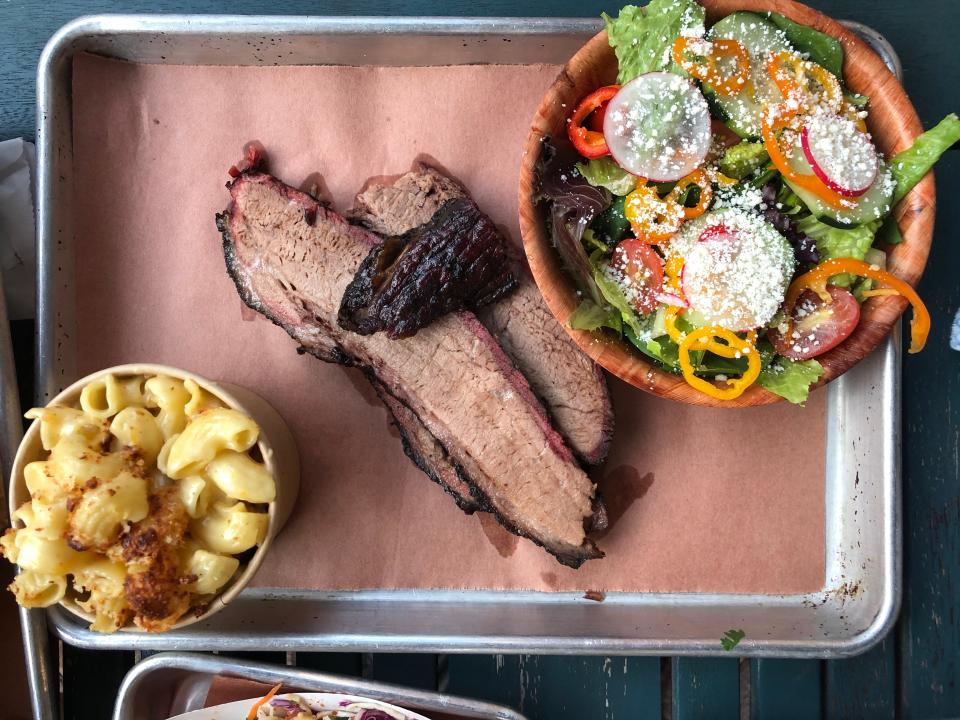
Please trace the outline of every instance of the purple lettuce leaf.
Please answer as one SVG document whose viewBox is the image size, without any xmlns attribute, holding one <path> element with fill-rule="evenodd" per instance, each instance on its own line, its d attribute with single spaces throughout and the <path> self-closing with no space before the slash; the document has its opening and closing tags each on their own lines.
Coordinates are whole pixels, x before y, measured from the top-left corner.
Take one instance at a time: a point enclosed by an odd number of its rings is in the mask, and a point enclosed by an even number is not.
<svg viewBox="0 0 960 720">
<path fill-rule="evenodd" d="M 569 143 L 555 144 L 546 136 L 536 170 L 535 191 L 534 200 L 545 208 L 551 239 L 568 271 L 581 292 L 601 307 L 605 302 L 593 278 L 593 268 L 581 241 L 585 231 L 596 216 L 611 204 L 611 193 L 604 188 L 592 186 L 576 169 L 575 164 L 580 158 Z"/>
</svg>

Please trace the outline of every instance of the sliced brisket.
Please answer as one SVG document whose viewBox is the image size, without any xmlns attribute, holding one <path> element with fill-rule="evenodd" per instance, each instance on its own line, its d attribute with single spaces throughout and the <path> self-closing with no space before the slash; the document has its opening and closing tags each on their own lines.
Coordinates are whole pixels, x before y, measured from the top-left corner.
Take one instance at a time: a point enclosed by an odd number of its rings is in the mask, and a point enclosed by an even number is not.
<svg viewBox="0 0 960 720">
<path fill-rule="evenodd" d="M 384 403 L 394 419 L 394 423 L 400 433 L 405 453 L 415 465 L 446 491 L 454 500 L 460 509 L 469 514 L 484 509 L 483 505 L 474 495 L 462 471 L 455 466 L 444 447 L 427 429 L 413 411 L 392 395 L 376 378 L 371 376 L 370 379 L 378 395 Z"/>
<path fill-rule="evenodd" d="M 563 563 L 575 567 L 602 554 L 586 536 L 583 528 L 593 515 L 594 485 L 578 466 L 525 380 L 486 329 L 468 311 L 446 315 L 408 339 L 391 340 L 382 333 L 365 337 L 339 328 L 337 316 L 342 294 L 378 238 L 351 224 L 307 195 L 262 172 L 244 172 L 229 185 L 232 203 L 217 219 L 221 231 L 227 268 L 244 302 L 285 329 L 306 350 L 322 358 L 356 365 L 374 376 L 379 384 L 411 413 L 446 452 L 451 465 L 460 470 L 479 502 L 487 506 L 509 529 L 540 544 Z"/>
<path fill-rule="evenodd" d="M 383 237 L 399 236 L 429 221 L 440 207 L 449 200 L 468 196 L 460 184 L 445 175 L 426 165 L 416 163 L 413 170 L 390 182 L 376 182 L 369 185 L 355 197 L 353 206 L 346 214 L 348 218 L 363 225 Z"/>
<path fill-rule="evenodd" d="M 550 411 L 558 429 L 581 459 L 591 465 L 605 460 L 613 429 L 613 416 L 609 393 L 602 371 L 588 356 L 579 350 L 550 312 L 529 272 L 517 261 L 515 274 L 519 281 L 518 289 L 503 299 L 478 311 L 479 318 L 494 335 Z M 427 225 L 448 202 L 468 193 L 457 183 L 429 166 L 420 165 L 388 184 L 371 184 L 358 195 L 348 216 L 381 234 L 404 235 L 419 226 Z"/>
<path fill-rule="evenodd" d="M 400 236 L 388 238 L 371 249 L 344 293 L 338 315 L 339 326 L 363 335 L 384 331 L 393 339 L 410 336 L 445 314 L 462 309 L 476 310 L 497 300 L 513 290 L 517 284 L 511 272 L 506 241 L 489 218 L 467 196 L 449 200 L 425 223 Z"/>
</svg>

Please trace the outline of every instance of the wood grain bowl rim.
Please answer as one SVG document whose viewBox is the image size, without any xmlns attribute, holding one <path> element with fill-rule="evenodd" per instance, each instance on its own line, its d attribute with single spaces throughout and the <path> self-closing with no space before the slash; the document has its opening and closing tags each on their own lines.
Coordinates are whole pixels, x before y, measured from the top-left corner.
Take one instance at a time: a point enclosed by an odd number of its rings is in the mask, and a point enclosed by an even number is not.
<svg viewBox="0 0 960 720">
<path fill-rule="evenodd" d="M 541 209 L 533 202 L 535 170 L 545 138 L 562 133 L 567 112 L 587 92 L 616 80 L 616 58 L 603 30 L 593 37 L 568 61 L 544 97 L 534 117 L 521 159 L 518 205 L 522 242 L 533 275 L 549 308 L 576 344 L 606 370 L 637 388 L 665 398 L 696 405 L 726 408 L 767 405 L 783 399 L 755 384 L 734 401 L 722 401 L 703 394 L 687 384 L 682 377 L 661 370 L 628 343 L 608 331 L 594 332 L 574 330 L 565 322 L 580 302 L 572 281 L 566 273 L 549 238 Z M 883 61 L 859 36 L 820 12 L 793 0 L 698 0 L 707 10 L 708 24 L 737 10 L 778 12 L 799 23 L 808 25 L 839 39 L 844 47 L 844 78 L 849 89 L 871 97 L 869 125 L 877 145 L 887 158 L 910 145 L 922 131 L 920 120 L 905 91 Z M 888 270 L 916 286 L 929 256 L 935 213 L 935 183 L 931 172 L 894 209 L 904 242 L 888 250 Z M 880 345 L 909 304 L 903 297 L 877 297 L 862 306 L 860 324 L 843 344 L 819 357 L 825 374 L 814 387 L 820 387 L 843 374 Z"/>
</svg>

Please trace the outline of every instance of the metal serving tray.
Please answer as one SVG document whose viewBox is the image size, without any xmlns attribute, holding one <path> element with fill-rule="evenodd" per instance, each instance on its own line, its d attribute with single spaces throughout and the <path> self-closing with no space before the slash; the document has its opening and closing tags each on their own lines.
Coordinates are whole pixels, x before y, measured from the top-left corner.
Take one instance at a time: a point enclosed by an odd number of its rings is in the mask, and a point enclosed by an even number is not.
<svg viewBox="0 0 960 720">
<path fill-rule="evenodd" d="M 439 712 L 461 718 L 478 718 L 482 720 L 527 720 L 524 716 L 509 708 L 487 702 L 357 678 L 310 671 L 296 668 L 193 653 L 160 653 L 141 661 L 127 673 L 119 690 L 112 720 L 161 720 L 204 707 L 204 702 L 214 676 L 223 675 L 272 684 L 280 682 L 304 692 L 333 692 L 357 695 L 391 703 L 421 713 Z"/>
<path fill-rule="evenodd" d="M 894 623 L 900 599 L 900 344 L 897 332 L 877 351 L 828 388 L 826 471 L 826 571 L 821 591 L 802 595 L 663 593 L 609 593 L 601 604 L 573 593 L 401 590 L 335 592 L 251 589 L 209 622 L 155 636 L 123 632 L 110 635 L 92 633 L 80 619 L 56 607 L 47 613 L 53 629 L 65 642 L 89 648 L 150 648 L 160 650 L 319 650 L 692 655 L 724 655 L 719 639 L 728 628 L 744 628 L 746 636 L 733 653 L 746 656 L 837 657 L 860 653 L 879 641 Z M 287 64 L 409 65 L 564 63 L 599 26 L 595 20 L 508 18 L 473 19 L 156 16 L 85 17 L 67 25 L 52 38 L 41 57 L 38 81 L 38 185 L 39 278 L 38 403 L 43 403 L 76 377 L 73 355 L 71 61 L 76 52 L 93 52 L 143 63 L 264 65 L 252 40 L 270 42 Z M 899 66 L 887 42 L 862 26 L 855 26 L 895 70 Z"/>
</svg>

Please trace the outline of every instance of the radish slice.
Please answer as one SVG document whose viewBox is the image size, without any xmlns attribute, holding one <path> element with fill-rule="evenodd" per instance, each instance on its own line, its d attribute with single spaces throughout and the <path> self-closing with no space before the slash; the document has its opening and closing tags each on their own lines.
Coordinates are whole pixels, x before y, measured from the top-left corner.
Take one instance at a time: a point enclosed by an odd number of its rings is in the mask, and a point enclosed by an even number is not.
<svg viewBox="0 0 960 720">
<path fill-rule="evenodd" d="M 877 177 L 879 166 L 877 152 L 868 135 L 860 131 L 851 119 L 839 116 L 822 114 L 812 117 L 805 126 L 801 134 L 801 143 L 804 154 L 816 176 L 832 190 L 846 197 L 857 197 L 864 194 L 872 185 Z"/>
<path fill-rule="evenodd" d="M 672 306 L 684 308 L 689 308 L 689 303 L 678 295 L 673 293 L 662 292 L 656 295 L 656 300 L 661 303 Z"/>
<path fill-rule="evenodd" d="M 604 135 L 610 152 L 619 165 L 632 174 L 657 182 L 671 182 L 684 178 L 703 163 L 711 144 L 710 113 L 702 93 L 689 81 L 677 75 L 664 72 L 652 72 L 640 76 L 623 86 L 610 101 L 604 119 Z"/>
<path fill-rule="evenodd" d="M 713 241 L 734 242 L 737 240 L 736 232 L 732 230 L 723 224 L 718 224 L 709 226 L 703 231 L 698 239 L 699 242 L 709 242 Z"/>
</svg>

